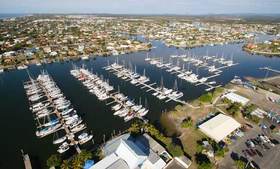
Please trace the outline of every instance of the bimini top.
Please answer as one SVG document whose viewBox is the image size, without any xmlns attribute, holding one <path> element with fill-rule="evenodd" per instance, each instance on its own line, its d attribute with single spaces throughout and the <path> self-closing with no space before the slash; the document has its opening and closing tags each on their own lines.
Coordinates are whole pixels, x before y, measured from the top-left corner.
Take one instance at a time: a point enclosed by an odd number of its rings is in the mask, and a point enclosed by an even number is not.
<svg viewBox="0 0 280 169">
<path fill-rule="evenodd" d="M 225 138 L 231 133 L 237 129 L 241 127 L 241 124 L 239 123 L 231 117 L 227 116 L 223 114 L 218 114 L 218 115 L 205 122 L 199 126 L 199 129 L 205 134 L 217 142 L 219 142 Z"/>
</svg>

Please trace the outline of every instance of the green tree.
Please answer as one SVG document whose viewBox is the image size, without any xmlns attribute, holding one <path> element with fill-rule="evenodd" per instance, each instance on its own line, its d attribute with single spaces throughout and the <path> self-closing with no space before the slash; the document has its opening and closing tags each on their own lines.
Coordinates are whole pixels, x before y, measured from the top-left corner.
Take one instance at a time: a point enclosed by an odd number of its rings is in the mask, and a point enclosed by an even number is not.
<svg viewBox="0 0 280 169">
<path fill-rule="evenodd" d="M 61 156 L 57 154 L 54 154 L 50 156 L 47 161 L 47 166 L 50 167 L 55 167 L 60 166 L 62 161 Z"/>
<path fill-rule="evenodd" d="M 236 116 L 236 115 L 240 110 L 241 104 L 236 102 L 232 103 L 227 109 L 227 110 L 232 116 Z"/>
<path fill-rule="evenodd" d="M 73 169 L 82 169 L 85 162 L 87 160 L 92 158 L 92 153 L 88 151 L 84 151 L 84 149 L 82 152 L 74 156 L 74 157 L 71 162 L 72 162 L 72 165 Z"/>
<path fill-rule="evenodd" d="M 249 115 L 248 118 L 252 121 L 257 124 L 260 122 L 260 118 L 258 116 L 254 115 Z"/>
<path fill-rule="evenodd" d="M 63 161 L 60 167 L 62 169 L 70 169 L 70 164 L 68 160 L 63 160 Z"/>
<path fill-rule="evenodd" d="M 100 161 L 104 156 L 104 154 L 101 147 L 99 147 L 95 152 L 94 154 L 96 158 L 97 157 Z"/>
<path fill-rule="evenodd" d="M 245 169 L 246 165 L 247 164 L 243 161 L 241 160 L 237 160 L 236 159 L 235 164 L 238 169 Z"/>
<path fill-rule="evenodd" d="M 195 160 L 198 165 L 198 169 L 210 169 L 214 166 L 213 165 L 210 161 L 208 157 L 204 154 L 200 153 L 196 153 L 195 156 Z"/>
<path fill-rule="evenodd" d="M 142 126 L 140 123 L 136 122 L 134 122 L 134 124 L 133 122 L 129 128 L 128 127 L 128 131 L 132 136 L 136 136 L 140 134 L 141 134 L 141 130 Z"/>
</svg>

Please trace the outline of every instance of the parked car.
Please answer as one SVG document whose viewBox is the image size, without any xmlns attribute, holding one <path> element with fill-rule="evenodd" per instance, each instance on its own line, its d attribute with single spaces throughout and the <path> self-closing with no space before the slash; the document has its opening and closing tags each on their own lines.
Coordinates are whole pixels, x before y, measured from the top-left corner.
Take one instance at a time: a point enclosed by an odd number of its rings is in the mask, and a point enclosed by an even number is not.
<svg viewBox="0 0 280 169">
<path fill-rule="evenodd" d="M 245 151 L 249 156 L 253 156 L 254 155 L 250 152 L 252 151 L 249 151 L 247 148 Z"/>
<path fill-rule="evenodd" d="M 253 148 L 249 149 L 253 155 L 254 156 L 258 153 L 253 149 L 251 149 Z"/>
<path fill-rule="evenodd" d="M 255 149 L 255 150 L 258 155 L 258 156 L 263 157 L 263 154 L 257 149 Z"/>
<path fill-rule="evenodd" d="M 246 143 L 247 146 L 253 148 L 255 147 L 255 145 L 251 140 L 247 140 Z"/>
</svg>

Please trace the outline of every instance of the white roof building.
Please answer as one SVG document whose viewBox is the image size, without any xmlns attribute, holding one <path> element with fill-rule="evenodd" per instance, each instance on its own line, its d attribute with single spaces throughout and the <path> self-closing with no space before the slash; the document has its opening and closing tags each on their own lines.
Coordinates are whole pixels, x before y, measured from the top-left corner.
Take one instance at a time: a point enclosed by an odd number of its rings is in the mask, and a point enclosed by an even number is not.
<svg viewBox="0 0 280 169">
<path fill-rule="evenodd" d="M 228 93 L 222 96 L 222 98 L 226 98 L 233 102 L 241 103 L 242 105 L 246 105 L 249 101 L 250 100 L 246 98 L 235 93 L 229 92 L 231 93 Z"/>
<path fill-rule="evenodd" d="M 257 108 L 257 109 L 251 112 L 251 115 L 259 116 L 258 117 L 263 119 L 265 115 L 266 116 L 268 113 L 267 112 L 259 108 Z"/>
<path fill-rule="evenodd" d="M 113 145 L 112 147 L 115 147 L 113 151 L 103 159 L 91 167 L 90 169 L 161 169 L 165 167 L 166 163 L 153 152 L 150 150 L 149 154 L 145 153 L 144 150 L 140 149 L 143 147 L 140 147 L 132 141 L 124 139 L 120 139 L 117 146 Z M 117 143 L 112 143 L 115 144 Z"/>
<path fill-rule="evenodd" d="M 224 139 L 234 131 L 242 126 L 241 125 L 240 123 L 239 123 L 231 117 L 227 116 L 223 114 L 220 114 L 216 116 L 205 122 L 199 126 L 199 129 L 205 134 L 217 142 L 219 142 Z"/>
</svg>

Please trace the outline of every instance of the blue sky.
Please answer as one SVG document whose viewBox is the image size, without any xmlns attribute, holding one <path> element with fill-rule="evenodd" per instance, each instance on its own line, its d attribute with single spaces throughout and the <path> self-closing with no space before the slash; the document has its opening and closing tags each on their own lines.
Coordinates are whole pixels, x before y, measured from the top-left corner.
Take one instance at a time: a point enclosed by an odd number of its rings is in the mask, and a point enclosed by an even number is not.
<svg viewBox="0 0 280 169">
<path fill-rule="evenodd" d="M 236 13 L 275 13 L 273 14 L 280 13 L 280 0 L 0 0 L 0 13 L 104 13 L 127 14 L 222 14 L 229 13 L 231 14 Z"/>
</svg>

